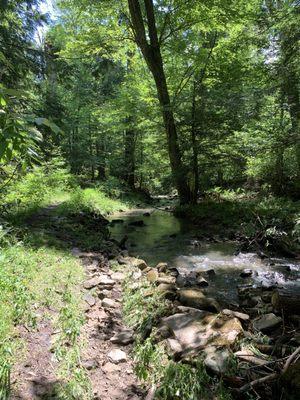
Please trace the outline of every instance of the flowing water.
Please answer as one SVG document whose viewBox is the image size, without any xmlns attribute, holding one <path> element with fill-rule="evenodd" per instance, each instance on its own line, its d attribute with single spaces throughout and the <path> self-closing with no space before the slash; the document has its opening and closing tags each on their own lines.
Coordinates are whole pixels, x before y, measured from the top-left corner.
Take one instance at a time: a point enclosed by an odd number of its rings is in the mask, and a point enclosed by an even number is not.
<svg viewBox="0 0 300 400">
<path fill-rule="evenodd" d="M 300 262 L 282 258 L 270 258 L 262 260 L 254 253 L 238 253 L 238 242 L 221 242 L 215 243 L 195 240 L 199 228 L 184 220 L 176 217 L 171 213 L 163 211 L 137 209 L 113 215 L 110 231 L 113 238 L 120 241 L 126 234 L 128 238 L 127 244 L 130 254 L 144 259 L 151 267 L 160 262 L 167 262 L 172 266 L 176 267 L 183 276 L 191 275 L 197 271 L 214 269 L 215 275 L 208 278 L 209 286 L 205 291 L 220 300 L 234 303 L 237 299 L 237 285 L 244 284 L 289 286 L 295 290 L 300 290 Z M 252 276 L 248 278 L 241 278 L 240 274 L 245 268 L 253 271 Z M 144 226 L 134 226 L 130 224 L 144 220 Z M 144 212 L 150 212 L 150 216 L 144 216 Z"/>
</svg>

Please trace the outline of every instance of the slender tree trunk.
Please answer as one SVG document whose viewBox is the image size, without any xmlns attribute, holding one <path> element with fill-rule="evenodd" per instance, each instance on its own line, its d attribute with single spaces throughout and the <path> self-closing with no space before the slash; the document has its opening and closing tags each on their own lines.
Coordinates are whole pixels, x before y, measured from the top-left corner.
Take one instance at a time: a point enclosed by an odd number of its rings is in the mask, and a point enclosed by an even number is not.
<svg viewBox="0 0 300 400">
<path fill-rule="evenodd" d="M 283 60 L 282 64 L 283 92 L 286 96 L 289 107 L 292 129 L 292 139 L 295 144 L 295 153 L 297 165 L 297 181 L 300 182 L 300 107 L 299 84 L 297 69 L 297 65 L 295 58 L 297 52 L 295 49 L 299 48 L 299 42 L 300 30 L 297 31 L 292 31 L 282 32 L 281 37 L 281 48 Z M 298 185 L 298 196 L 300 196 L 300 188 Z"/>
<path fill-rule="evenodd" d="M 192 165 L 193 169 L 193 188 L 191 198 L 191 202 L 194 204 L 198 203 L 197 202 L 199 190 L 199 180 L 198 157 L 198 150 L 196 134 L 196 92 L 197 84 L 195 80 L 194 79 L 193 85 L 192 106 L 191 119 L 192 117 L 191 130 L 191 137 L 193 157 L 193 161 Z"/>
<path fill-rule="evenodd" d="M 173 112 L 171 105 L 166 79 L 156 25 L 153 4 L 153 0 L 144 0 L 148 30 L 148 35 L 146 35 L 145 25 L 139 0 L 128 0 L 129 9 L 131 18 L 131 22 L 136 42 L 141 50 L 145 60 L 153 76 L 156 86 L 159 102 L 162 110 L 162 114 L 167 137 L 169 158 L 174 179 L 179 195 L 181 204 L 190 202 L 190 191 L 187 182 L 187 175 L 181 159 L 181 155 L 178 143 L 178 137 Z M 149 35 L 149 42 L 147 37 Z"/>
<path fill-rule="evenodd" d="M 124 156 L 125 168 L 125 173 L 124 178 L 125 180 L 131 188 L 135 188 L 135 152 L 136 136 L 134 130 L 129 126 L 126 130 L 125 133 L 125 152 Z M 130 122 L 131 118 L 128 118 L 127 121 L 130 125 Z"/>
<path fill-rule="evenodd" d="M 97 179 L 101 180 L 105 180 L 106 178 L 105 164 L 104 153 L 103 145 L 97 141 L 96 144 L 96 148 L 97 164 L 97 168 L 98 172 Z"/>
</svg>

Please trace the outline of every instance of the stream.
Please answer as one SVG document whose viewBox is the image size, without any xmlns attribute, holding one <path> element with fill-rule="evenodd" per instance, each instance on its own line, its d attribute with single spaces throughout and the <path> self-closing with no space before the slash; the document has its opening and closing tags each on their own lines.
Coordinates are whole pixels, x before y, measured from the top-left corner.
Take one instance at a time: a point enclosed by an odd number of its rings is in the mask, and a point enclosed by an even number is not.
<svg viewBox="0 0 300 400">
<path fill-rule="evenodd" d="M 221 302 L 230 303 L 236 303 L 238 299 L 237 286 L 242 284 L 261 285 L 267 287 L 273 285 L 281 287 L 289 286 L 293 290 L 300 290 L 300 261 L 283 258 L 271 258 L 261 259 L 256 253 L 238 253 L 239 243 L 228 241 L 224 242 L 200 241 L 196 240 L 198 228 L 185 220 L 175 217 L 172 213 L 153 209 L 135 209 L 115 214 L 111 217 L 110 230 L 112 238 L 120 241 L 126 234 L 128 238 L 126 243 L 130 254 L 143 259 L 152 267 L 161 262 L 167 262 L 171 266 L 176 267 L 183 276 L 193 275 L 196 271 L 214 270 L 215 274 L 206 279 L 210 284 L 204 291 Z M 253 271 L 251 276 L 243 279 L 240 275 L 245 268 Z M 144 226 L 133 226 L 138 221 L 144 221 Z M 151 214 L 146 217 L 145 213 Z"/>
</svg>

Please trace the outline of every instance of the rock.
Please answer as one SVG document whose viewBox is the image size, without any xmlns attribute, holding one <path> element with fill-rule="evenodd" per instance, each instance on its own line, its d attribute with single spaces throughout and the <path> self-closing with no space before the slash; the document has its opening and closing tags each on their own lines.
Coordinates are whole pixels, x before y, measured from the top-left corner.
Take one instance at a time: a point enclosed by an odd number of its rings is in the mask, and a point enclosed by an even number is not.
<svg viewBox="0 0 300 400">
<path fill-rule="evenodd" d="M 243 278 L 250 277 L 253 273 L 254 272 L 250 269 L 244 269 L 240 274 L 241 277 Z"/>
<path fill-rule="evenodd" d="M 258 331 L 265 332 L 267 332 L 271 330 L 281 324 L 282 320 L 282 318 L 277 316 L 273 313 L 269 313 L 261 316 L 257 318 L 253 321 L 253 328 Z"/>
<path fill-rule="evenodd" d="M 205 356 L 204 360 L 204 364 L 208 369 L 217 374 L 224 374 L 227 370 L 229 366 L 230 357 L 230 353 L 228 349 L 227 348 L 223 348 L 219 349 L 213 346 L 209 346 L 205 348 L 204 352 Z"/>
<path fill-rule="evenodd" d="M 179 292 L 179 299 L 180 303 L 186 306 L 197 308 L 203 310 L 211 311 L 215 312 L 220 310 L 220 307 L 218 303 L 215 299 L 206 297 L 200 290 L 194 289 L 180 289 Z"/>
<path fill-rule="evenodd" d="M 90 306 L 91 306 L 91 307 L 95 305 L 96 301 L 94 297 L 89 293 L 86 293 L 83 297 L 84 301 Z"/>
<path fill-rule="evenodd" d="M 157 286 L 157 290 L 161 292 L 170 291 L 174 291 L 175 293 L 177 289 L 175 285 L 171 283 L 161 283 Z M 158 281 L 159 283 L 159 280 Z"/>
<path fill-rule="evenodd" d="M 253 364 L 262 366 L 263 365 L 269 362 L 268 361 L 268 360 L 261 358 L 257 357 L 250 349 L 243 349 L 234 353 L 236 357 L 242 360 Z"/>
<path fill-rule="evenodd" d="M 126 258 L 130 259 L 129 265 L 130 265 L 135 268 L 137 268 L 143 271 L 145 269 L 148 267 L 145 261 L 144 260 L 133 257 L 128 257 Z"/>
<path fill-rule="evenodd" d="M 111 288 L 115 285 L 115 281 L 110 278 L 110 277 L 106 275 L 101 275 L 103 276 L 100 276 L 98 283 L 99 286 L 103 287 L 107 288 L 105 289 Z"/>
<path fill-rule="evenodd" d="M 111 279 L 117 281 L 123 281 L 125 278 L 125 274 L 121 272 L 115 272 L 111 275 Z"/>
<path fill-rule="evenodd" d="M 98 294 L 98 297 L 102 300 L 107 297 L 110 296 L 111 292 L 110 290 L 105 289 L 101 290 Z"/>
<path fill-rule="evenodd" d="M 133 331 L 129 329 L 125 329 L 115 334 L 110 340 L 113 343 L 123 345 L 127 345 L 133 342 L 134 341 L 133 332 Z"/>
<path fill-rule="evenodd" d="M 169 328 L 172 333 L 172 336 L 179 342 L 183 349 L 183 355 L 187 355 L 191 351 L 204 349 L 207 345 L 222 346 L 230 346 L 236 341 L 237 337 L 243 333 L 242 327 L 238 319 L 225 316 L 208 313 L 203 311 L 202 314 L 195 315 L 188 313 L 178 313 L 162 319 L 162 324 L 165 324 Z"/>
<path fill-rule="evenodd" d="M 128 224 L 130 226 L 142 227 L 146 225 L 145 224 L 143 220 L 136 220 L 138 221 L 133 221 Z"/>
<path fill-rule="evenodd" d="M 201 277 L 200 277 L 198 278 L 197 279 L 197 285 L 200 287 L 205 287 L 209 286 L 209 284 L 205 278 Z"/>
<path fill-rule="evenodd" d="M 183 349 L 179 341 L 175 339 L 171 338 L 167 338 L 169 339 L 166 339 L 166 343 L 167 349 L 172 356 L 176 354 L 181 353 Z"/>
<path fill-rule="evenodd" d="M 179 272 L 177 268 L 173 267 L 169 267 L 168 270 L 168 274 L 173 277 L 177 278 L 179 276 Z"/>
<path fill-rule="evenodd" d="M 123 362 L 124 362 L 127 360 L 127 356 L 125 352 L 119 349 L 112 349 L 108 354 L 108 359 L 112 362 L 116 364 Z"/>
<path fill-rule="evenodd" d="M 97 286 L 98 286 L 101 281 L 101 278 L 98 276 L 96 276 L 84 282 L 83 287 L 86 289 L 91 289 Z"/>
<path fill-rule="evenodd" d="M 227 309 L 223 309 L 222 312 L 222 314 L 229 316 L 235 317 L 239 319 L 244 321 L 248 321 L 250 317 L 249 316 L 248 314 L 243 313 L 234 311 Z"/>
<path fill-rule="evenodd" d="M 167 326 L 163 324 L 162 326 L 161 324 L 155 332 L 154 337 L 157 343 L 158 342 L 159 342 L 170 337 L 171 333 L 168 327 L 169 326 Z"/>
<path fill-rule="evenodd" d="M 98 363 L 97 360 L 93 359 L 88 360 L 82 362 L 82 367 L 88 370 L 96 369 L 98 367 Z"/>
<path fill-rule="evenodd" d="M 117 304 L 113 299 L 108 298 L 104 298 L 102 301 L 102 307 L 107 308 L 114 308 L 118 305 Z"/>
<path fill-rule="evenodd" d="M 196 248 L 201 247 L 201 242 L 198 240 L 192 240 L 190 243 L 191 246 Z"/>
<path fill-rule="evenodd" d="M 163 262 L 162 262 L 158 264 L 157 263 L 156 269 L 160 272 L 166 272 L 168 268 L 168 264 Z"/>
<path fill-rule="evenodd" d="M 156 281 L 158 282 L 156 283 L 163 284 L 169 284 L 174 285 L 176 281 L 176 279 L 174 277 L 170 276 L 159 276 Z"/>
<path fill-rule="evenodd" d="M 158 271 L 156 269 L 152 269 L 148 272 L 147 272 L 146 276 L 148 281 L 152 283 L 156 282 L 159 276 Z"/>
</svg>

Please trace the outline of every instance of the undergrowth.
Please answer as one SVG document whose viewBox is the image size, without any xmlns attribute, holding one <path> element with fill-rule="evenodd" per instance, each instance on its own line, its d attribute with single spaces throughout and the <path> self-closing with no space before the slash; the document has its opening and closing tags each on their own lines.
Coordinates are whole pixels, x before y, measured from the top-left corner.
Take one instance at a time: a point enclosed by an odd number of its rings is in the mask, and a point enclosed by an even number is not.
<svg viewBox="0 0 300 400">
<path fill-rule="evenodd" d="M 135 329 L 137 336 L 133 351 L 133 356 L 135 364 L 135 372 L 138 378 L 148 386 L 151 385 L 156 387 L 155 400 L 196 400 L 201 399 L 232 400 L 230 394 L 227 389 L 223 386 L 221 381 L 214 381 L 207 373 L 201 357 L 196 358 L 192 363 L 176 362 L 168 355 L 164 341 L 158 343 L 156 336 L 157 326 L 161 318 L 169 313 L 171 303 L 164 299 L 160 293 L 156 291 L 154 286 L 145 279 L 134 279 L 135 272 L 130 272 L 125 280 L 123 284 L 123 308 L 124 320 L 127 325 Z"/>
</svg>

